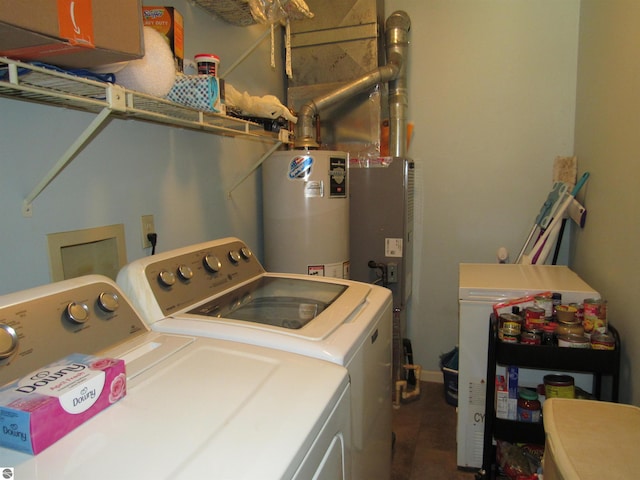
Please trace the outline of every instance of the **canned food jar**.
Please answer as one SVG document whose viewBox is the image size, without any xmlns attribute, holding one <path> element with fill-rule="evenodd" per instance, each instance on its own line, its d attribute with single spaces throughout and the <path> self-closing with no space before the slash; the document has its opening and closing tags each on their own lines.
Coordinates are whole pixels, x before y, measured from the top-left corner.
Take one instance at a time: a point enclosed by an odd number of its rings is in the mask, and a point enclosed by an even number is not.
<svg viewBox="0 0 640 480">
<path fill-rule="evenodd" d="M 571 375 L 553 374 L 549 374 L 544 376 L 543 380 L 545 388 L 545 395 L 546 399 L 553 398 L 575 398 L 575 392 L 574 379 Z"/>
<path fill-rule="evenodd" d="M 593 332 L 607 332 L 607 300 L 590 298 L 584 300 L 584 307 L 583 326 L 586 334 L 590 334 Z"/>
<path fill-rule="evenodd" d="M 522 324 L 522 318 L 518 315 L 510 313 L 500 314 L 499 321 L 499 328 L 505 328 L 515 330 L 519 333 L 521 332 Z"/>
<path fill-rule="evenodd" d="M 538 399 L 538 395 L 536 391 L 526 388 L 521 388 L 519 391 L 517 405 L 517 420 L 523 422 L 532 423 L 536 423 L 540 422 L 541 414 L 541 404 Z"/>
<path fill-rule="evenodd" d="M 559 335 L 557 338 L 559 347 L 578 348 L 587 349 L 591 348 L 590 340 L 584 336 L 580 335 Z"/>
<path fill-rule="evenodd" d="M 500 328 L 498 331 L 498 338 L 502 341 L 508 343 L 518 343 L 520 336 L 520 330 L 509 328 Z"/>
<path fill-rule="evenodd" d="M 540 345 L 542 341 L 541 335 L 535 332 L 527 331 L 521 333 L 520 339 L 520 343 L 530 345 Z"/>
<path fill-rule="evenodd" d="M 552 319 L 553 313 L 553 301 L 551 297 L 543 296 L 535 296 L 534 299 L 534 304 L 535 306 L 544 310 L 544 318 L 548 320 Z"/>
<path fill-rule="evenodd" d="M 597 350 L 615 350 L 615 338 L 609 333 L 594 332 L 591 336 L 591 348 Z"/>
<path fill-rule="evenodd" d="M 558 322 L 555 331 L 556 335 L 558 336 L 575 335 L 579 336 L 584 337 L 584 329 L 581 323 L 573 322 L 569 323 L 563 322 Z"/>
<path fill-rule="evenodd" d="M 577 308 L 576 306 L 568 305 L 558 305 L 556 308 L 556 317 L 559 322 L 569 323 L 573 323 L 578 321 L 577 317 L 576 319 Z"/>
<path fill-rule="evenodd" d="M 576 311 L 575 316 L 577 320 L 578 321 L 582 323 L 584 316 L 584 308 L 583 304 L 579 303 L 570 303 L 569 306 L 575 307 Z"/>
<path fill-rule="evenodd" d="M 536 326 L 541 327 L 545 322 L 545 310 L 541 308 L 533 306 L 534 307 L 527 307 L 525 311 L 525 327 L 529 328 L 529 326 Z"/>
</svg>

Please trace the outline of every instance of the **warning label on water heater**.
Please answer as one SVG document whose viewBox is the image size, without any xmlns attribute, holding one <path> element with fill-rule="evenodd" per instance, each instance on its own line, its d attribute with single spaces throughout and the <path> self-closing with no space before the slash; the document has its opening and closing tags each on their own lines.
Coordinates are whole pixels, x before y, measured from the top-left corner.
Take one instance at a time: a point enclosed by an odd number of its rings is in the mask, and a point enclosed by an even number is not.
<svg viewBox="0 0 640 480">
<path fill-rule="evenodd" d="M 336 157 L 330 157 L 330 170 L 329 174 L 330 178 L 330 192 L 329 196 L 332 198 L 345 198 L 347 195 L 346 181 L 347 169 L 346 158 Z"/>
<path fill-rule="evenodd" d="M 313 181 L 307 181 L 304 186 L 304 194 L 305 198 L 319 198 L 324 196 L 324 182 L 315 180 Z"/>
</svg>

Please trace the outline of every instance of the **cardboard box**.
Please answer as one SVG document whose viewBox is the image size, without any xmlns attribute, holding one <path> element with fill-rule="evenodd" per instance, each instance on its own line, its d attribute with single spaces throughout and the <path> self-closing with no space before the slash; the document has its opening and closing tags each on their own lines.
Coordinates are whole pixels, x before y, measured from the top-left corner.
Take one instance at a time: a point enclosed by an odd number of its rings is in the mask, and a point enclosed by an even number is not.
<svg viewBox="0 0 640 480">
<path fill-rule="evenodd" d="M 12 383 L 0 388 L 0 446 L 32 454 L 37 454 L 89 419 L 125 396 L 126 392 L 125 362 L 119 359 L 103 358 L 79 354 L 73 354 L 31 373 Z"/>
<path fill-rule="evenodd" d="M 87 68 L 112 63 L 137 59 L 144 55 L 141 7 L 140 0 L 88 0 L 81 2 L 69 0 L 0 0 L 0 56 L 25 61 L 39 61 L 67 68 Z"/>
<path fill-rule="evenodd" d="M 507 418 L 510 420 L 517 420 L 517 409 L 519 381 L 519 368 L 516 366 L 506 366 L 506 375 L 508 398 L 508 413 Z"/>
<path fill-rule="evenodd" d="M 497 375 L 495 381 L 495 410 L 497 418 L 505 419 L 509 419 L 509 397 L 506 379 L 504 375 Z"/>
<path fill-rule="evenodd" d="M 173 7 L 159 6 L 142 6 L 143 25 L 151 27 L 164 35 L 174 55 L 176 66 L 176 71 L 183 72 L 184 68 L 184 27 L 183 18 L 179 11 Z"/>
</svg>

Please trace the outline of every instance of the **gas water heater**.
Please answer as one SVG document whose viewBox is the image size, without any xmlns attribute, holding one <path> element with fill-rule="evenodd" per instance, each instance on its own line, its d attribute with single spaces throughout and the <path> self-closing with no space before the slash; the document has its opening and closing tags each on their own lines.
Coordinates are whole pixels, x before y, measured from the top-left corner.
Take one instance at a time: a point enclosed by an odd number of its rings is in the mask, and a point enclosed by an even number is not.
<svg viewBox="0 0 640 480">
<path fill-rule="evenodd" d="M 348 154 L 342 151 L 307 150 L 276 151 L 263 165 L 263 224 L 264 228 L 265 266 L 268 271 L 306 274 L 349 279 L 349 212 L 348 183 Z"/>
</svg>

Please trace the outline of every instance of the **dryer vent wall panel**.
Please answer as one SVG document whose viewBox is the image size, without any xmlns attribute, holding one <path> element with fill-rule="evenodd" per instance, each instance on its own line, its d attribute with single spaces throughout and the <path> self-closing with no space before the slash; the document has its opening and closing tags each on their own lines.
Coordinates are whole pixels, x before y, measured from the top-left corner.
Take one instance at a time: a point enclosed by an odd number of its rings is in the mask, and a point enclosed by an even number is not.
<svg viewBox="0 0 640 480">
<path fill-rule="evenodd" d="M 293 77 L 288 80 L 287 105 L 297 112 L 306 102 L 326 94 L 374 70 L 385 63 L 384 34 L 384 1 L 378 0 L 308 0 L 307 3 L 315 18 L 291 22 L 291 58 Z M 352 158 L 366 156 L 367 152 L 378 149 L 380 142 L 380 126 L 383 120 L 388 117 L 388 84 L 382 84 L 319 113 L 320 122 L 321 148 L 348 152 Z"/>
<path fill-rule="evenodd" d="M 307 0 L 307 4 L 314 14 L 314 18 L 291 22 L 291 51 L 293 78 L 288 80 L 290 87 L 350 81 L 376 68 L 384 62 L 383 30 L 384 20 L 384 2 L 380 0 Z"/>
</svg>

